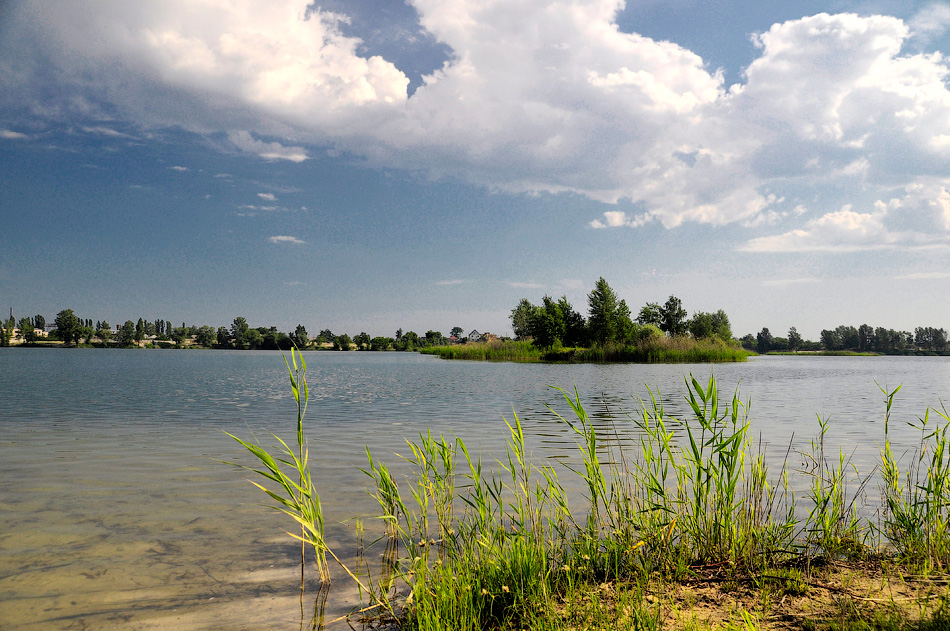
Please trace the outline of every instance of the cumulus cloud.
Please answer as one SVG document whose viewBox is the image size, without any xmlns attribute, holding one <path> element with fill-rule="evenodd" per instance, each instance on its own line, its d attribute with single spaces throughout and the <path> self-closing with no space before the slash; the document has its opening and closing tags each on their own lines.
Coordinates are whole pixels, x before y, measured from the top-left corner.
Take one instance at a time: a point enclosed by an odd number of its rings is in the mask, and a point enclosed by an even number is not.
<svg viewBox="0 0 950 631">
<path fill-rule="evenodd" d="M 268 242 L 275 244 L 281 244 L 285 243 L 292 244 L 305 244 L 306 242 L 295 237 L 283 235 L 273 236 L 269 237 Z"/>
<path fill-rule="evenodd" d="M 257 193 L 257 196 L 261 198 L 262 199 L 269 201 L 276 201 L 276 197 L 274 194 L 270 193 Z"/>
<path fill-rule="evenodd" d="M 632 215 L 616 210 L 578 220 L 596 229 L 636 228 L 655 221 L 671 229 L 686 222 L 755 227 L 797 222 L 798 228 L 748 243 L 749 251 L 903 246 L 918 240 L 898 219 L 911 207 L 832 211 L 816 219 L 794 209 L 860 207 L 858 200 L 826 198 L 828 188 L 846 186 L 889 203 L 891 191 L 920 186 L 936 194 L 929 182 L 950 172 L 950 66 L 940 53 L 905 53 L 907 39 L 929 37 L 948 24 L 945 5 L 933 4 L 907 23 L 893 17 L 819 14 L 777 24 L 754 37 L 759 50 L 738 84 L 731 86 L 697 54 L 676 44 L 620 31 L 614 20 L 623 0 L 412 0 L 425 32 L 450 52 L 449 60 L 408 97 L 406 75 L 385 58 L 362 55 L 359 40 L 342 34 L 346 16 L 314 8 L 304 0 L 237 0 L 233 2 L 171 0 L 161 5 L 102 1 L 65 3 L 54 12 L 26 2 L 12 13 L 71 82 L 67 107 L 113 109 L 142 126 L 178 125 L 201 133 L 226 135 L 231 147 L 271 160 L 305 161 L 313 151 L 348 152 L 373 164 L 459 178 L 499 191 L 522 193 L 574 193 L 607 203 L 628 200 L 639 209 Z M 35 76 L 7 71 L 9 91 L 38 102 Z M 939 195 L 914 206 L 921 212 L 941 203 Z"/>
<path fill-rule="evenodd" d="M 28 135 L 10 130 L 6 129 L 0 129 L 0 138 L 7 139 L 24 139 L 28 138 Z"/>
<path fill-rule="evenodd" d="M 310 158 L 302 147 L 292 147 L 284 146 L 277 142 L 265 142 L 254 139 L 248 131 L 238 131 L 228 133 L 228 138 L 234 146 L 243 151 L 256 154 L 263 158 L 270 160 L 287 160 L 293 162 L 302 162 Z"/>
</svg>

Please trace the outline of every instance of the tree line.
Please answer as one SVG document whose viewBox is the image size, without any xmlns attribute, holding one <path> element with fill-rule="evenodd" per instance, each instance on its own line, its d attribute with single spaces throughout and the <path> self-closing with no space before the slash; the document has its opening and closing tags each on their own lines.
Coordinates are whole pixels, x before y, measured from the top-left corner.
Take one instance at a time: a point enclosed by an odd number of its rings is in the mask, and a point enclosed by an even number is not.
<svg viewBox="0 0 950 631">
<path fill-rule="evenodd" d="M 352 337 L 345 333 L 337 334 L 325 328 L 312 338 L 304 325 L 298 324 L 293 332 L 281 332 L 275 327 L 251 327 L 245 318 L 240 316 L 234 319 L 230 326 L 188 325 L 184 322 L 178 327 L 168 320 L 139 318 L 135 321 L 129 320 L 115 328 L 107 321 L 95 321 L 79 316 L 71 309 L 64 309 L 57 314 L 49 338 L 70 345 L 129 347 L 145 345 L 172 346 L 196 346 L 210 348 L 248 350 L 288 350 L 295 346 L 300 349 L 366 350 L 381 351 L 387 350 L 408 351 L 450 343 L 440 331 L 428 330 L 423 337 L 412 330 L 405 332 L 400 328 L 393 337 L 381 336 L 371 337 L 366 331 Z M 9 346 L 17 329 L 23 344 L 36 344 L 43 336 L 38 332 L 45 331 L 47 323 L 42 314 L 19 319 L 9 318 L 0 330 L 0 346 Z M 458 340 L 464 330 L 460 327 L 453 327 L 450 334 Z"/>
<path fill-rule="evenodd" d="M 804 340 L 794 327 L 789 328 L 788 337 L 778 337 L 771 334 L 768 328 L 763 328 L 757 335 L 747 334 L 741 338 L 740 342 L 744 348 L 760 353 L 775 352 L 814 352 L 818 351 L 875 353 L 886 354 L 910 354 L 922 352 L 950 352 L 946 329 L 931 327 L 916 327 L 913 332 L 890 329 L 863 324 L 857 327 L 846 325 L 841 325 L 833 329 L 822 329 L 819 341 Z"/>
<path fill-rule="evenodd" d="M 635 318 L 625 300 L 620 299 L 602 276 L 587 297 L 587 318 L 575 310 L 565 296 L 557 300 L 545 294 L 540 305 L 535 305 L 524 297 L 511 312 L 510 317 L 515 336 L 520 340 L 531 340 L 534 345 L 543 349 L 555 349 L 563 347 L 598 347 L 634 345 L 652 337 L 681 337 L 690 336 L 696 339 L 718 339 L 728 343 L 734 343 L 728 315 L 721 309 L 714 312 L 697 311 L 690 317 L 678 297 L 671 295 L 664 304 L 649 302 L 642 307 Z"/>
</svg>

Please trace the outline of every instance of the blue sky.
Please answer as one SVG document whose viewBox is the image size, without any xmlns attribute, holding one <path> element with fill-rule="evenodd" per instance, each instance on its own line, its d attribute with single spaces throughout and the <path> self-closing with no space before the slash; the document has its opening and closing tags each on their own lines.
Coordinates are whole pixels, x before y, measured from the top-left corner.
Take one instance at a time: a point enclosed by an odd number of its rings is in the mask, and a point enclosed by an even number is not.
<svg viewBox="0 0 950 631">
<path fill-rule="evenodd" d="M 328 2 L 173 0 L 165 2 L 8 2 L 0 8 L 0 305 L 20 316 L 72 308 L 81 316 L 113 323 L 140 318 L 226 326 L 239 314 L 255 325 L 392 336 L 397 328 L 448 332 L 452 326 L 510 334 L 508 315 L 519 299 L 566 295 L 581 312 L 596 278 L 604 276 L 633 309 L 677 294 L 688 311 L 726 309 L 737 336 L 766 327 L 781 336 L 792 326 L 811 339 L 839 324 L 950 328 L 950 22 L 946 2 L 776 2 L 464 0 L 333 0 Z"/>
</svg>

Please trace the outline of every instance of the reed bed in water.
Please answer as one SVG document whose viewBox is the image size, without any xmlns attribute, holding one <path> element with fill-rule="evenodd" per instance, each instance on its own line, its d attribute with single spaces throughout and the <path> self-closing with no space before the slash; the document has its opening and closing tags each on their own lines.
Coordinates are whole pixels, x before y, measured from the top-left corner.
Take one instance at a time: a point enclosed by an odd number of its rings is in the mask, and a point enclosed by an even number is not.
<svg viewBox="0 0 950 631">
<path fill-rule="evenodd" d="M 641 437 L 635 449 L 606 445 L 576 392 L 563 392 L 571 415 L 562 418 L 576 436 L 580 456 L 569 475 L 579 475 L 585 490 L 583 506 L 571 506 L 560 478 L 566 470 L 531 458 L 517 414 L 509 422 L 506 454 L 489 468 L 459 440 L 423 434 L 408 443 L 411 473 L 397 480 L 390 468 L 369 453 L 367 469 L 385 528 L 384 568 L 375 579 L 344 570 L 358 581 L 367 603 L 351 622 L 409 629 L 809 629 L 950 629 L 947 567 L 950 562 L 950 458 L 946 443 L 950 417 L 944 409 L 928 411 L 918 425 L 921 443 L 905 469 L 890 444 L 888 423 L 895 391 L 886 392 L 885 431 L 881 457 L 882 514 L 877 523 L 862 521 L 855 507 L 856 497 L 866 491 L 872 476 L 858 477 L 845 454 L 825 454 L 826 421 L 819 420 L 818 436 L 802 456 L 806 469 L 769 472 L 764 454 L 751 438 L 746 406 L 736 393 L 722 401 L 714 378 L 705 385 L 690 377 L 685 386 L 691 417 L 679 420 L 666 414 L 660 397 L 651 392 L 634 415 L 618 415 L 614 423 L 635 423 Z M 791 494 L 790 476 L 806 476 L 805 513 Z"/>
<path fill-rule="evenodd" d="M 695 340 L 686 336 L 670 338 L 664 337 L 653 337 L 628 345 L 611 344 L 589 348 L 562 348 L 542 350 L 527 342 L 507 340 L 447 346 L 427 347 L 420 349 L 420 353 L 437 355 L 444 359 L 454 359 L 492 361 L 607 363 L 619 362 L 642 363 L 716 363 L 745 361 L 751 353 L 744 349 L 724 343 L 720 340 Z"/>
</svg>

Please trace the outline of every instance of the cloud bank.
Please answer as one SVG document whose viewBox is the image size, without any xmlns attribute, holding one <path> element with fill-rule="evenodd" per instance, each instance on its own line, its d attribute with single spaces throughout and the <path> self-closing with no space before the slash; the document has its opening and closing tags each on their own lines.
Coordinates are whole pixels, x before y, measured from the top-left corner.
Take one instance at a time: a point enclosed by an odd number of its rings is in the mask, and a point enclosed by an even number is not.
<svg viewBox="0 0 950 631">
<path fill-rule="evenodd" d="M 670 229 L 687 222 L 778 227 L 775 234 L 749 239 L 740 249 L 751 252 L 847 251 L 946 246 L 950 241 L 950 97 L 948 60 L 938 52 L 905 53 L 907 40 L 928 41 L 950 25 L 944 6 L 935 4 L 908 22 L 882 15 L 821 14 L 777 24 L 754 38 L 758 51 L 738 84 L 730 85 L 697 54 L 676 44 L 620 31 L 615 21 L 621 0 L 412 0 L 423 29 L 452 54 L 410 97 L 406 74 L 381 56 L 361 56 L 360 41 L 341 31 L 349 17 L 315 8 L 299 0 L 170 0 L 160 5 L 112 1 L 66 3 L 53 11 L 25 2 L 11 13 L 22 33 L 18 40 L 56 68 L 55 81 L 67 84 L 61 102 L 51 104 L 43 82 L 52 80 L 40 62 L 3 65 L 0 74 L 10 98 L 44 116 L 118 116 L 144 127 L 176 126 L 226 138 L 231 148 L 270 160 L 307 161 L 311 146 L 334 147 L 380 166 L 418 170 L 431 176 L 460 178 L 495 190 L 516 193 L 571 193 L 626 207 L 579 220 L 595 229 L 636 228 L 655 221 Z"/>
</svg>

